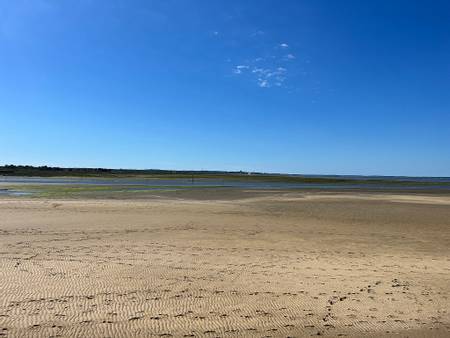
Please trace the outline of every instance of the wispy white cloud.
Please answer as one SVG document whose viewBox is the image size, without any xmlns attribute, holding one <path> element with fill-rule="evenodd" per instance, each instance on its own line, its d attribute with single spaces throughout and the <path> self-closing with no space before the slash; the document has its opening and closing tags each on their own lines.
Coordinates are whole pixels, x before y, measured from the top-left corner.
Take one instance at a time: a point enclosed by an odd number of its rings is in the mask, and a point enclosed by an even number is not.
<svg viewBox="0 0 450 338">
<path fill-rule="evenodd" d="M 263 78 L 258 78 L 257 82 L 259 87 L 264 88 L 266 88 L 270 87 L 268 80 Z"/>
<path fill-rule="evenodd" d="M 259 87 L 268 88 L 274 86 L 280 87 L 286 79 L 287 75 L 287 68 L 279 66 L 277 67 L 264 67 L 244 65 L 238 65 L 233 68 L 233 74 L 239 75 L 245 73 L 254 76 Z"/>
<path fill-rule="evenodd" d="M 264 75 L 264 76 L 269 72 L 271 71 L 269 69 L 259 68 L 254 68 L 253 70 L 252 68 L 252 73 L 254 73 L 260 75 Z"/>
<path fill-rule="evenodd" d="M 265 33 L 265 32 L 261 30 L 258 30 L 256 31 L 251 34 L 250 33 L 250 37 L 254 37 L 264 35 Z"/>
<path fill-rule="evenodd" d="M 259 87 L 268 88 L 274 86 L 281 86 L 286 79 L 287 69 L 283 67 L 269 68 L 253 67 L 250 72 L 252 74 L 256 76 L 256 81 Z"/>
<path fill-rule="evenodd" d="M 262 88 L 279 87 L 286 87 L 285 83 L 288 78 L 288 69 L 294 65 L 291 61 L 295 60 L 296 56 L 290 51 L 290 46 L 285 42 L 271 45 L 271 47 L 262 50 L 262 55 L 258 55 L 239 61 L 243 63 L 233 66 L 232 73 L 255 82 L 257 86 Z"/>
<path fill-rule="evenodd" d="M 250 68 L 249 66 L 245 65 L 238 65 L 234 67 L 233 72 L 235 74 L 242 74 L 243 72 L 244 71 Z"/>
</svg>

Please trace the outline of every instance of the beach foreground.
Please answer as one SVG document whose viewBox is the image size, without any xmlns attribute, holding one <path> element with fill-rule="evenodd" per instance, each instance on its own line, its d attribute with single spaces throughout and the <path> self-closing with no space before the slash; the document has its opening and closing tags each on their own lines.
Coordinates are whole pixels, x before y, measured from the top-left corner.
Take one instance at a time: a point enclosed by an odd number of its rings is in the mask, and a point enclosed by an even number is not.
<svg viewBox="0 0 450 338">
<path fill-rule="evenodd" d="M 71 200 L 11 198 L 0 198 L 0 337 L 283 337 L 324 336 L 445 337 L 450 335 L 450 196 L 361 193 L 333 193 L 265 192 L 250 194 L 235 192 L 222 199 L 220 194 L 199 191 L 185 196 L 164 195 L 142 200 L 80 199 Z"/>
</svg>

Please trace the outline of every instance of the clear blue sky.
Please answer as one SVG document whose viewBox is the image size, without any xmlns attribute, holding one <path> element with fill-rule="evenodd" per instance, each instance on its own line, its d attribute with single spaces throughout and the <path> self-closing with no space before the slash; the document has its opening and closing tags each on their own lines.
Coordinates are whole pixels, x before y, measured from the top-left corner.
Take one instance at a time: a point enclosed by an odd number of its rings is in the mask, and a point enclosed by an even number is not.
<svg viewBox="0 0 450 338">
<path fill-rule="evenodd" d="M 164 0 L 158 1 L 102 0 L 0 0 L 0 163 L 89 167 L 247 170 L 315 174 L 362 174 L 450 176 L 450 2 L 446 0 L 306 1 Z"/>
</svg>

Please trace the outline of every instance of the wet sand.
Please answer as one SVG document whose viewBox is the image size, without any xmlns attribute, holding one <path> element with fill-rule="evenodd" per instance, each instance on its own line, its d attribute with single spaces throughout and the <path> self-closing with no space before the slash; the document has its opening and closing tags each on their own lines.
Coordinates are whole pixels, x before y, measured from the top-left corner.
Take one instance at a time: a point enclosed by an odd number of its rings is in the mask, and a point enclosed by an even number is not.
<svg viewBox="0 0 450 338">
<path fill-rule="evenodd" d="M 211 191 L 160 194 L 144 199 L 103 199 L 49 200 L 4 197 L 0 201 L 0 336 L 19 337 L 301 337 L 307 336 L 450 337 L 450 196 L 410 194 L 345 193 L 243 192 L 229 190 L 227 194 Z"/>
</svg>

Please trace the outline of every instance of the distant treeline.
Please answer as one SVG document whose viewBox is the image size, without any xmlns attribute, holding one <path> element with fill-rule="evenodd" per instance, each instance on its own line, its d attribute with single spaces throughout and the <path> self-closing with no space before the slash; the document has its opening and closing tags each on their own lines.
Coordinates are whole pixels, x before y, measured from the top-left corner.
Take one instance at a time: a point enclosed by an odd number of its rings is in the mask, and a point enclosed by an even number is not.
<svg viewBox="0 0 450 338">
<path fill-rule="evenodd" d="M 370 185 L 383 184 L 407 186 L 414 185 L 428 186 L 439 185 L 450 186 L 449 182 L 426 182 L 418 180 L 411 180 L 394 179 L 387 177 L 380 177 L 374 178 L 362 177 L 357 177 L 351 178 L 343 176 L 332 176 L 324 177 L 266 173 L 238 171 L 193 171 L 150 169 L 139 170 L 137 169 L 119 169 L 97 168 L 69 168 L 42 166 L 15 165 L 0 166 L 0 176 L 57 177 L 65 176 L 70 177 L 129 178 L 155 178 L 174 179 L 178 178 L 189 179 L 203 179 L 208 178 L 213 179 L 254 181 L 265 182 L 280 182 L 302 184 L 366 184 Z"/>
<path fill-rule="evenodd" d="M 0 166 L 0 175 L 7 176 L 38 176 L 43 177 L 66 176 L 85 176 L 89 177 L 110 176 L 137 176 L 170 175 L 248 175 L 248 172 L 238 171 L 194 171 L 172 170 L 150 169 L 119 169 L 97 168 L 70 168 L 41 166 L 19 165 L 6 165 L 4 166 Z"/>
</svg>

